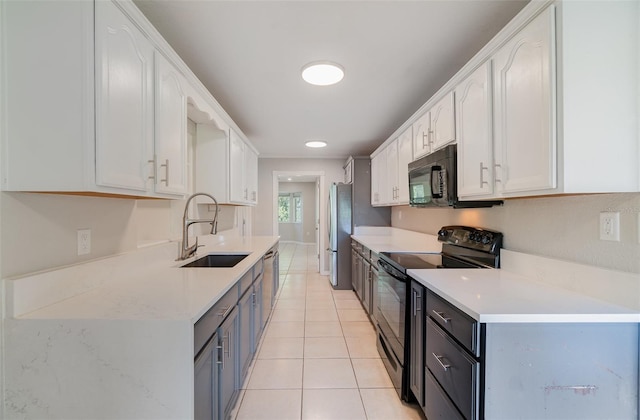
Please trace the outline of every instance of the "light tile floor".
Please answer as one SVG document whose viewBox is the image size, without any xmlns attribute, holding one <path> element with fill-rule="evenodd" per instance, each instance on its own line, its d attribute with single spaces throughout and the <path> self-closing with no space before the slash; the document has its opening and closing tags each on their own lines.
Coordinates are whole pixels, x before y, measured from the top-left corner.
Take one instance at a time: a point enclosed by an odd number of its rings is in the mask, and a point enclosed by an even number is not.
<svg viewBox="0 0 640 420">
<path fill-rule="evenodd" d="M 401 403 L 377 352 L 375 331 L 353 291 L 333 291 L 327 277 L 318 274 L 314 246 L 280 244 L 280 276 L 281 288 L 271 318 L 263 335 L 257 354 L 242 390 L 235 411 L 237 420 L 267 419 L 271 420 L 298 419 L 349 420 L 365 419 L 404 420 L 425 418 L 419 408 Z"/>
</svg>

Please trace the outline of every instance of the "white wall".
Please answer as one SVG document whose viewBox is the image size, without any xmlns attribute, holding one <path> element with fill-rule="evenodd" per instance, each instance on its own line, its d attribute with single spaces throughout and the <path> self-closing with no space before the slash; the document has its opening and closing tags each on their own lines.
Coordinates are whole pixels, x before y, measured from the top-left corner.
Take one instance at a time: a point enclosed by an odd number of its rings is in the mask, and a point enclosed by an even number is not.
<svg viewBox="0 0 640 420">
<path fill-rule="evenodd" d="M 134 218 L 135 200 L 127 199 L 23 193 L 5 193 L 1 197 L 0 226 L 3 235 L 0 240 L 2 277 L 8 277 L 51 268 L 124 252 L 136 248 L 136 232 L 133 224 Z M 77 257 L 77 229 L 91 229 L 91 254 Z"/>
<path fill-rule="evenodd" d="M 293 172 L 298 171 L 323 171 L 325 174 L 325 191 L 321 192 L 320 197 L 321 201 L 320 206 L 325 205 L 331 183 L 344 181 L 344 172 L 343 167 L 347 159 L 294 159 L 272 158 L 259 158 L 258 163 L 258 205 L 254 208 L 253 215 L 253 235 L 273 235 L 273 222 L 274 218 L 273 209 L 273 194 L 278 192 L 273 190 L 273 171 L 289 171 Z"/>
<path fill-rule="evenodd" d="M 441 226 L 449 224 L 462 224 L 497 230 L 505 233 L 504 247 L 510 250 L 533 254 L 629 272 L 640 273 L 640 252 L 638 219 L 640 212 L 640 193 L 627 193 L 520 199 L 506 200 L 504 206 L 487 209 L 421 209 L 402 206 L 392 208 L 392 226 L 426 233 L 435 234 Z M 619 211 L 621 222 L 621 242 L 599 241 L 599 214 L 603 211 Z"/>
<path fill-rule="evenodd" d="M 303 211 L 301 223 L 279 223 L 279 232 L 282 241 L 291 241 L 303 243 L 315 243 L 316 190 L 316 186 L 315 182 L 281 182 L 279 185 L 279 193 L 301 193 L 302 199 L 302 209 Z"/>
</svg>

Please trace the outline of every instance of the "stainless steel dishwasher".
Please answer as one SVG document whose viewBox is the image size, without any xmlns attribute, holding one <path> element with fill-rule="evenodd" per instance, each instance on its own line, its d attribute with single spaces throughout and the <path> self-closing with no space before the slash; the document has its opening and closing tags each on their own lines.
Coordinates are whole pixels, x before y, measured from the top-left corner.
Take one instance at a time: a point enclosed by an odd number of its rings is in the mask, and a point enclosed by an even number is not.
<svg viewBox="0 0 640 420">
<path fill-rule="evenodd" d="M 264 255 L 264 278 L 262 291 L 263 301 L 262 324 L 263 330 L 265 326 L 275 302 L 275 297 L 279 288 L 279 259 L 278 244 L 276 244 Z"/>
</svg>

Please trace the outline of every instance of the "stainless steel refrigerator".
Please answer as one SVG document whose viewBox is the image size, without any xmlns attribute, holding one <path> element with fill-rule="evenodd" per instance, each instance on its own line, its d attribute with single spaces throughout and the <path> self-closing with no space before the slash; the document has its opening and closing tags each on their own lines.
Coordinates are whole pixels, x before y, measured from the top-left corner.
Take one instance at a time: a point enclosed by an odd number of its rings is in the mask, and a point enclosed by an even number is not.
<svg viewBox="0 0 640 420">
<path fill-rule="evenodd" d="M 370 203 L 371 191 L 370 158 L 353 158 L 353 181 L 349 184 L 332 184 L 330 188 L 328 217 L 329 235 L 329 248 L 330 282 L 334 289 L 347 290 L 352 289 L 351 270 L 351 236 L 356 226 L 390 226 L 390 207 L 372 207 Z"/>
</svg>

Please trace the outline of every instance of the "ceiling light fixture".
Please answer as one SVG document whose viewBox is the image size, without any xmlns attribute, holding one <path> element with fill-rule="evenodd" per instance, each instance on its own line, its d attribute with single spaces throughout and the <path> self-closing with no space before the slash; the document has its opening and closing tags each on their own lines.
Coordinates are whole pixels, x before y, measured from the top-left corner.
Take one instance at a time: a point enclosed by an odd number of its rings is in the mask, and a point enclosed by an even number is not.
<svg viewBox="0 0 640 420">
<path fill-rule="evenodd" d="M 309 141 L 305 143 L 305 147 L 306 146 L 310 148 L 320 148 L 328 146 L 326 145 L 328 144 L 324 141 Z"/>
<path fill-rule="evenodd" d="M 344 76 L 344 69 L 338 64 L 326 61 L 321 61 L 317 62 L 313 62 L 306 65 L 302 68 L 302 77 L 306 82 L 314 85 L 323 86 L 333 85 L 341 81 Z"/>
</svg>

